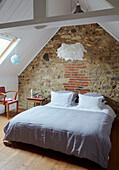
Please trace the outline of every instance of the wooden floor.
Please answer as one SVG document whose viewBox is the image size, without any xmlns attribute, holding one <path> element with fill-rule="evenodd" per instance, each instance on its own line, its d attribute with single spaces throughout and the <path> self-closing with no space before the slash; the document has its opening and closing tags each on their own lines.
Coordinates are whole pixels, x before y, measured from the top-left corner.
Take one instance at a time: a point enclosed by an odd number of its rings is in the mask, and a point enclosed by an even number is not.
<svg viewBox="0 0 119 170">
<path fill-rule="evenodd" d="M 0 170 L 104 170 L 100 166 L 90 161 L 85 159 L 81 159 L 73 156 L 68 156 L 64 154 L 50 150 L 47 150 L 31 145 L 19 143 L 13 143 L 12 146 L 6 146 L 3 142 L 4 133 L 3 130 L 4 127 L 8 121 L 4 113 L 3 115 L 0 115 Z M 119 170 L 119 121 L 117 120 L 116 119 L 113 125 L 111 136 L 112 148 L 110 153 L 110 157 L 109 164 L 107 170 Z M 9 114 L 14 117 L 14 112 L 13 111 Z"/>
</svg>

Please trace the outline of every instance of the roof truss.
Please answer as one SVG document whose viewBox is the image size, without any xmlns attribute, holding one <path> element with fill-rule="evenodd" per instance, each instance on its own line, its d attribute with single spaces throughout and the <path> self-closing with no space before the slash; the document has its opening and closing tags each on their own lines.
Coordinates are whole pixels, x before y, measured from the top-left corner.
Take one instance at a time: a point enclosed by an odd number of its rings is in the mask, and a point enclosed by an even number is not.
<svg viewBox="0 0 119 170">
<path fill-rule="evenodd" d="M 15 22 L 4 23 L 0 24 L 0 29 L 14 30 L 15 28 L 15 31 L 20 29 L 33 29 L 34 27 L 39 28 L 37 27 L 42 28 L 47 27 L 45 28 L 54 27 L 60 27 L 65 26 L 78 25 L 89 24 L 113 21 L 119 21 L 119 6 L 118 8 L 114 8 L 102 10 L 95 11 L 83 13 L 73 14 L 56 16 L 50 17 L 46 17 L 46 0 L 42 1 L 36 0 L 34 0 L 34 8 L 33 6 L 34 11 L 34 15 L 33 19 L 21 21 Z"/>
</svg>

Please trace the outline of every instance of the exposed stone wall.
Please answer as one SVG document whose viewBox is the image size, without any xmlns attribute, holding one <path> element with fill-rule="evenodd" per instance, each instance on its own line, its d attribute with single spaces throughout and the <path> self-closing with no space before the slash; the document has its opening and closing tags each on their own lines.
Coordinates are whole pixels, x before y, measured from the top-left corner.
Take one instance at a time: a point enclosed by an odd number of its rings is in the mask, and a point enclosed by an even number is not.
<svg viewBox="0 0 119 170">
<path fill-rule="evenodd" d="M 91 25 L 75 26 L 61 28 L 57 33 L 42 50 L 30 64 L 23 72 L 19 77 L 19 96 L 20 106 L 24 108 L 26 107 L 26 97 L 30 96 L 30 90 L 31 88 L 35 91 L 41 92 L 43 90 L 47 90 L 46 96 L 50 96 L 51 90 L 57 91 L 58 90 L 70 90 L 82 93 L 89 92 L 95 92 L 100 93 L 107 97 L 108 103 L 113 107 L 116 112 L 119 112 L 119 43 L 114 39 L 105 31 L 101 27 L 96 24 Z M 84 61 L 66 61 L 58 58 L 56 55 L 57 48 L 61 46 L 62 43 L 71 44 L 79 42 L 82 43 L 84 47 L 87 51 L 84 56 Z"/>
</svg>

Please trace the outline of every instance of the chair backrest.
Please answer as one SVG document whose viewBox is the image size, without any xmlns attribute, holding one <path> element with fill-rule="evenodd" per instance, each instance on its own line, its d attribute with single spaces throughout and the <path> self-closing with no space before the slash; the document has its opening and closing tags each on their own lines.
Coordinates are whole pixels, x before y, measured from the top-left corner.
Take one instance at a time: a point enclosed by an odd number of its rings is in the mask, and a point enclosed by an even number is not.
<svg viewBox="0 0 119 170">
<path fill-rule="evenodd" d="M 1 93 L 5 93 L 5 87 L 0 87 L 0 91 Z"/>
</svg>

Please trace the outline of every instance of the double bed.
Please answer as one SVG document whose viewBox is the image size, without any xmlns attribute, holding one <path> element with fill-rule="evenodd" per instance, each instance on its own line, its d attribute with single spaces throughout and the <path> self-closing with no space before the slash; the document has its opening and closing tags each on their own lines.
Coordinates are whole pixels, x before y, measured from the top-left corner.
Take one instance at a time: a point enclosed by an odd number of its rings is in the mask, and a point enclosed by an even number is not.
<svg viewBox="0 0 119 170">
<path fill-rule="evenodd" d="M 4 140 L 11 141 L 21 142 L 35 145 L 41 147 L 50 149 L 62 152 L 68 155 L 73 155 L 82 158 L 86 158 L 95 162 L 102 166 L 104 168 L 106 168 L 108 164 L 109 154 L 111 147 L 110 136 L 112 124 L 114 120 L 115 114 L 111 107 L 105 104 L 101 110 L 91 110 L 74 106 L 62 107 L 64 106 L 55 106 L 50 103 L 44 106 L 38 106 L 25 111 L 16 116 L 11 120 L 9 122 L 4 128 L 5 135 Z"/>
</svg>

